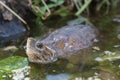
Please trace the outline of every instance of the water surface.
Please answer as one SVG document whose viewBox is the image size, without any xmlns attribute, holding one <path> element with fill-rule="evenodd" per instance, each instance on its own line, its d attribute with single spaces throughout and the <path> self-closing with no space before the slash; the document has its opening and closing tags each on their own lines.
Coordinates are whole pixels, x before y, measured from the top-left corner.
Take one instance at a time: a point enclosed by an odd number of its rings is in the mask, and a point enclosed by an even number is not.
<svg viewBox="0 0 120 80">
<path fill-rule="evenodd" d="M 25 53 L 24 49 L 10 50 L 4 51 L 2 48 L 0 51 L 0 80 L 43 80 L 119 80 L 120 78 L 120 23 L 118 22 L 114 22 L 113 19 L 114 17 L 110 15 L 107 16 L 91 17 L 90 20 L 94 25 L 100 31 L 100 35 L 98 37 L 99 42 L 95 44 L 94 45 L 93 47 L 89 49 L 84 49 L 81 53 L 84 55 L 78 54 L 77 54 L 73 56 L 68 60 L 63 59 L 59 59 L 57 62 L 49 64 L 39 64 L 29 63 L 25 54 Z M 54 30 L 50 27 L 50 29 L 48 30 L 47 31 L 45 27 L 41 30 L 36 29 L 32 32 L 36 32 L 35 31 L 37 32 L 31 35 L 34 35 L 35 37 L 39 37 L 41 36 L 45 33 L 49 31 L 52 32 L 50 31 Z M 55 23 L 53 26 L 57 26 Z"/>
</svg>

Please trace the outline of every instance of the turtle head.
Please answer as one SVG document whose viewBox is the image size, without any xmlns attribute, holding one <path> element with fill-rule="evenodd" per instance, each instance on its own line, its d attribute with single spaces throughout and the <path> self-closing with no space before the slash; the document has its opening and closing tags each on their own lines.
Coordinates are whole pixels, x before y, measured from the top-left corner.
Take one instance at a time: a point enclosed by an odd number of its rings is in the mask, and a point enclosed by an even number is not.
<svg viewBox="0 0 120 80">
<path fill-rule="evenodd" d="M 28 38 L 27 41 L 27 46 L 26 53 L 30 62 L 39 63 L 43 63 L 43 64 L 55 62 L 57 59 L 56 55 L 56 51 L 52 49 L 46 45 L 41 42 L 42 41 L 37 41 L 36 39 L 32 38 Z"/>
</svg>

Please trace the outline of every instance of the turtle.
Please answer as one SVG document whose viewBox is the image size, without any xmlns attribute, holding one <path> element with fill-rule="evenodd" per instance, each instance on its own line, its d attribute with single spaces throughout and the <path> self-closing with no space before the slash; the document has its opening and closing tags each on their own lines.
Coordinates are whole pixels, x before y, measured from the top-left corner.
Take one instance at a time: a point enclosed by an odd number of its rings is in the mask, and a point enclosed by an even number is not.
<svg viewBox="0 0 120 80">
<path fill-rule="evenodd" d="M 77 54 L 79 52 L 83 49 L 84 49 L 93 45 L 93 43 L 95 43 L 97 39 L 98 31 L 96 28 L 91 26 L 85 25 L 79 24 L 81 25 L 68 25 L 64 26 L 61 28 L 57 29 L 51 33 L 47 36 L 43 38 L 39 39 L 36 39 L 32 37 L 28 37 L 27 42 L 26 49 L 27 47 L 26 51 L 27 57 L 28 55 L 28 60 L 31 62 L 35 63 L 39 63 L 43 64 L 52 63 L 58 60 L 58 58 L 66 58 L 73 55 L 73 54 Z"/>
</svg>

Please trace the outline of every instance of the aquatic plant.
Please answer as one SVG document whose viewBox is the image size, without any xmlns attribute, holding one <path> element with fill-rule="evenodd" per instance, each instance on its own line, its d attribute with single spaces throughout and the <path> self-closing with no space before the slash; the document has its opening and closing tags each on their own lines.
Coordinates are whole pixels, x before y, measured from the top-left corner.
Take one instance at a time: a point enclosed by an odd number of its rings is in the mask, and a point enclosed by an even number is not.
<svg viewBox="0 0 120 80">
<path fill-rule="evenodd" d="M 40 21 L 47 19 L 49 16 L 54 15 L 58 15 L 62 17 L 64 17 L 68 15 L 72 15 L 71 14 L 75 16 L 79 16 L 79 17 L 83 14 L 89 15 L 91 12 L 95 13 L 101 11 L 102 11 L 106 14 L 112 9 L 119 3 L 119 0 L 114 0 L 116 1 L 112 0 L 28 0 L 29 4 L 29 5 L 35 14 L 37 16 L 36 21 L 37 24 L 41 24 L 42 22 Z"/>
<path fill-rule="evenodd" d="M 58 13 L 58 15 L 62 13 L 63 15 L 63 13 L 66 14 L 71 14 L 67 12 L 74 10 L 75 10 L 74 14 L 78 16 L 82 13 L 86 11 L 87 11 L 87 15 L 89 13 L 90 7 L 91 5 L 93 9 L 94 8 L 94 6 L 96 11 L 100 11 L 102 8 L 102 7 L 106 8 L 106 12 L 108 12 L 110 8 L 115 7 L 119 1 L 120 0 L 113 1 L 115 0 L 65 0 L 67 1 L 63 0 L 48 0 L 50 1 L 46 0 L 28 0 L 30 5 L 37 16 L 42 17 L 40 18 L 45 19 L 50 15 L 56 12 Z"/>
</svg>

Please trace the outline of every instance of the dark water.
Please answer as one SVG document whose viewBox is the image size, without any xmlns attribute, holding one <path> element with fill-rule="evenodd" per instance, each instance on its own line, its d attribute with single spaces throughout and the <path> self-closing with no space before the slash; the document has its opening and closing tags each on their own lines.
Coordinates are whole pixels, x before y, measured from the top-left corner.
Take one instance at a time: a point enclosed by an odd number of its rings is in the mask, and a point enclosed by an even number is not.
<svg viewBox="0 0 120 80">
<path fill-rule="evenodd" d="M 100 41 L 91 48 L 85 49 L 81 52 L 83 54 L 77 54 L 71 57 L 69 60 L 59 59 L 57 62 L 49 64 L 39 64 L 29 63 L 27 60 L 27 56 L 25 55 L 25 51 L 20 49 L 15 49 L 17 48 L 12 47 L 12 50 L 8 50 L 6 51 L 2 49 L 0 51 L 0 80 L 120 80 L 120 23 L 118 22 L 114 22 L 113 19 L 114 17 L 110 15 L 107 16 L 91 17 L 90 20 L 94 25 L 95 26 L 99 29 L 100 33 L 98 40 Z M 40 30 L 39 32 L 37 28 L 35 32 L 33 35 L 37 37 L 42 35 L 47 32 L 52 31 L 51 27 L 51 25 L 49 30 L 41 31 L 43 32 L 41 35 Z M 52 25 L 55 26 L 56 26 L 56 24 Z M 44 30 L 44 29 L 45 28 L 41 29 Z"/>
</svg>

